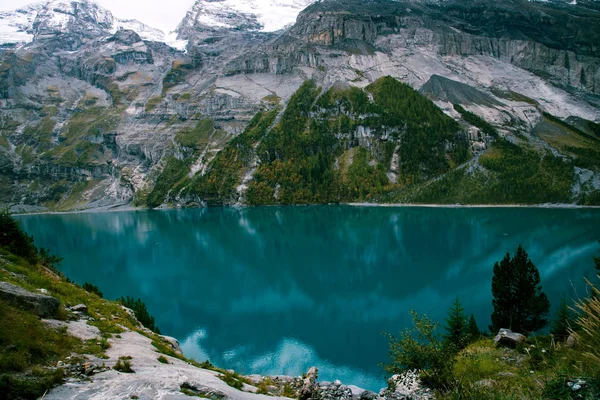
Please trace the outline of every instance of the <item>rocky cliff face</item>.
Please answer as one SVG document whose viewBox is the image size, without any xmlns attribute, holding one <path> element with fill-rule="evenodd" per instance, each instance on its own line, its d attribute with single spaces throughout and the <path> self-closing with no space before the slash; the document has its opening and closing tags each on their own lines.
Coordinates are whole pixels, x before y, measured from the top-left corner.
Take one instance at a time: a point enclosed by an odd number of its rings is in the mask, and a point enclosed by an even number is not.
<svg viewBox="0 0 600 400">
<path fill-rule="evenodd" d="M 487 1 L 453 1 L 325 0 L 311 5 L 299 14 L 295 25 L 277 32 L 310 1 L 279 1 L 262 8 L 255 2 L 197 1 L 177 29 L 178 45 L 186 44 L 185 52 L 167 45 L 163 34 L 135 21 L 121 21 L 90 1 L 55 1 L 0 15 L 1 38 L 14 37 L 0 46 L 0 184 L 3 189 L 0 202 L 56 209 L 76 209 L 129 203 L 144 204 L 153 192 L 163 203 L 204 204 L 211 195 L 179 186 L 201 179 L 220 158 L 214 158 L 240 135 L 258 112 L 282 112 L 290 98 L 306 79 L 313 79 L 323 94 L 335 85 L 363 88 L 387 75 L 418 88 L 432 80 L 422 91 L 461 125 L 459 136 L 472 139 L 471 149 L 483 149 L 475 126 L 451 106 L 457 102 L 484 119 L 510 140 L 524 136 L 531 147 L 571 157 L 562 140 L 543 141 L 532 133 L 547 113 L 559 118 L 580 121 L 585 135 L 593 135 L 600 117 L 600 36 L 600 6 L 594 1 L 565 2 Z M 371 163 L 386 160 L 385 170 L 391 186 L 397 184 L 403 144 L 398 143 L 384 159 L 363 140 L 355 144 L 368 150 Z M 234 201 L 244 201 L 257 169 L 265 161 L 255 152 L 236 173 L 242 174 Z M 585 181 L 595 182 L 598 172 L 593 161 L 580 176 L 593 177 Z M 366 137 L 380 129 L 367 123 L 355 134 Z M 595 160 L 596 142 L 584 146 Z M 584 192 L 596 189 L 579 182 Z M 343 160 L 353 162 L 354 149 Z M 273 127 L 284 114 L 273 117 Z M 310 114 L 320 122 L 326 117 Z"/>
</svg>

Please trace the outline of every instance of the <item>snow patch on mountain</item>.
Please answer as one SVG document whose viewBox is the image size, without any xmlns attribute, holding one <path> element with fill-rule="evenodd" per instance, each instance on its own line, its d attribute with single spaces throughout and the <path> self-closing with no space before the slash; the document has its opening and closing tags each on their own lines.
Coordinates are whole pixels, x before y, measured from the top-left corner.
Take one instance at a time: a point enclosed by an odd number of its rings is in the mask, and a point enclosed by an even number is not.
<svg viewBox="0 0 600 400">
<path fill-rule="evenodd" d="M 302 10 L 314 2 L 313 0 L 197 0 L 178 29 L 187 25 L 191 27 L 195 24 L 212 28 L 243 29 L 256 30 L 266 32 L 278 31 L 295 22 L 298 15 Z"/>
<path fill-rule="evenodd" d="M 42 4 L 36 4 L 11 12 L 0 12 L 0 45 L 8 43 L 26 43 L 33 40 L 33 34 L 27 32 L 33 24 L 38 11 L 42 8 Z"/>
<path fill-rule="evenodd" d="M 54 34 L 68 33 L 72 29 L 83 29 L 91 33 L 95 31 L 99 34 L 113 34 L 122 29 L 134 30 L 142 39 L 150 41 L 163 42 L 177 49 L 183 50 L 187 44 L 183 41 L 178 41 L 174 35 L 166 35 L 160 30 L 148 26 L 139 21 L 130 19 L 118 19 L 108 10 L 101 7 L 91 0 L 50 0 L 45 2 L 35 4 L 9 12 L 0 12 L 0 45 L 13 44 L 19 46 L 33 41 L 36 37 Z"/>
</svg>

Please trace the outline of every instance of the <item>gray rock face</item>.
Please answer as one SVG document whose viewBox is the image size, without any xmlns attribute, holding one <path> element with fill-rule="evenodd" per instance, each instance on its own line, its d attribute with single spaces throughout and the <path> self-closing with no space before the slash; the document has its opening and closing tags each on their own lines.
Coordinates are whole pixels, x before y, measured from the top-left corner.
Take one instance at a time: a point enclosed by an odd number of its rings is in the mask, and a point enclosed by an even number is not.
<svg viewBox="0 0 600 400">
<path fill-rule="evenodd" d="M 461 0 L 442 2 L 422 2 L 377 0 L 366 2 L 351 0 L 317 2 L 300 13 L 296 24 L 283 36 L 250 59 L 246 56 L 230 65 L 230 71 L 284 73 L 296 64 L 317 67 L 326 61 L 314 46 L 332 47 L 365 54 L 371 53 L 385 43 L 385 38 L 400 36 L 401 48 L 430 47 L 441 56 L 488 56 L 500 59 L 545 77 L 562 86 L 600 93 L 600 52 L 594 44 L 600 39 L 596 26 L 599 12 L 596 2 L 589 3 L 590 10 L 583 8 L 572 8 L 556 3 L 547 4 L 503 1 L 493 2 L 476 2 Z M 580 40 L 571 42 L 566 40 L 566 33 L 579 32 Z M 384 48 L 391 51 L 399 47 Z"/>
<path fill-rule="evenodd" d="M 468 85 L 437 75 L 432 75 L 430 79 L 421 87 L 420 92 L 435 100 L 439 100 L 456 104 L 473 104 L 489 106 L 500 106 L 503 104 L 493 97 Z"/>
<path fill-rule="evenodd" d="M 26 12 L 33 17 L 21 27 L 33 36 L 33 41 L 22 47 L 0 47 L 0 202 L 23 210 L 49 205 L 56 210 L 76 210 L 145 202 L 171 157 L 190 164 L 189 179 L 203 175 L 216 155 L 246 127 L 257 111 L 284 105 L 305 79 L 313 79 L 325 89 L 337 83 L 363 87 L 387 74 L 428 93 L 443 107 L 449 102 L 472 103 L 489 122 L 510 130 L 527 131 L 545 111 L 562 118 L 600 121 L 600 59 L 597 3 L 580 0 L 576 6 L 560 3 L 453 0 L 449 1 L 327 0 L 315 3 L 302 12 L 293 26 L 280 32 L 261 32 L 260 16 L 226 11 L 233 2 L 199 0 L 178 28 L 179 39 L 188 41 L 186 54 L 152 40 L 151 29 L 140 24 L 126 24 L 92 3 L 55 0 Z M 182 145 L 177 135 L 194 129 L 204 117 L 214 121 L 214 130 L 195 145 Z M 164 204 L 202 206 L 206 199 L 173 192 L 164 195 Z M 539 105 L 512 102 L 495 95 L 493 89 L 524 94 Z M 372 127 L 360 127 L 357 137 L 361 145 L 386 136 Z M 252 180 L 253 165 L 249 165 L 246 183 Z M 214 23 L 203 23 L 207 9 Z M 295 8 L 309 3 L 304 0 L 291 2 Z"/>
<path fill-rule="evenodd" d="M 57 315 L 60 303 L 58 299 L 50 296 L 30 292 L 18 286 L 13 285 L 7 282 L 0 282 L 0 298 L 9 303 L 15 306 L 32 312 L 38 316 L 45 318 L 55 316 Z"/>
<path fill-rule="evenodd" d="M 497 344 L 508 347 L 514 348 L 520 343 L 524 342 L 527 338 L 525 336 L 519 333 L 513 332 L 508 329 L 501 329 L 498 333 L 494 340 Z"/>
</svg>

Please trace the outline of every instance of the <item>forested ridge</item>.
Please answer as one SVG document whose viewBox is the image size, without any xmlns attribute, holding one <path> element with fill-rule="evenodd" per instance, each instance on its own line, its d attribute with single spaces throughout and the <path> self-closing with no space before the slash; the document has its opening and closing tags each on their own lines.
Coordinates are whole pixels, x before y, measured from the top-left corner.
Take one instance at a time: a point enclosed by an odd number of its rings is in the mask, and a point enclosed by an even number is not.
<svg viewBox="0 0 600 400">
<path fill-rule="evenodd" d="M 452 106 L 458 118 L 451 118 L 431 100 L 409 86 L 391 77 L 383 77 L 362 89 L 341 83 L 324 89 L 311 80 L 305 81 L 284 107 L 271 103 L 255 116 L 243 132 L 229 141 L 210 119 L 201 119 L 195 129 L 180 132 L 175 138 L 185 157 L 167 158 L 153 190 L 142 203 L 154 207 L 164 204 L 182 204 L 187 206 L 240 204 L 259 205 L 361 202 L 390 203 L 516 204 L 566 203 L 595 204 L 600 200 L 600 191 L 593 187 L 573 188 L 578 179 L 576 168 L 599 171 L 600 139 L 546 113 L 541 122 L 570 136 L 569 141 L 543 130 L 531 133 L 557 148 L 554 152 L 521 134 L 501 134 L 496 126 L 457 103 Z M 192 171 L 192 165 L 199 155 L 200 144 L 208 141 L 222 142 L 223 146 L 214 158 Z M 475 128 L 479 133 L 475 139 L 466 132 Z"/>
</svg>

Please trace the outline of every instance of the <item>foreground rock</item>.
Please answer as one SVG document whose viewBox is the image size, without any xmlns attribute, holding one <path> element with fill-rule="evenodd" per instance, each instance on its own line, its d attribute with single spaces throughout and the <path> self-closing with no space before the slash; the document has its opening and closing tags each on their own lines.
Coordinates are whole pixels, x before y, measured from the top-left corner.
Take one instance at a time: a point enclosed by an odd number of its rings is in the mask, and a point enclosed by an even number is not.
<svg viewBox="0 0 600 400">
<path fill-rule="evenodd" d="M 304 378 L 302 387 L 300 391 L 300 396 L 299 396 L 301 400 L 307 400 L 315 397 L 318 390 L 318 386 L 316 384 L 316 380 L 318 376 L 318 372 L 315 367 L 311 367 L 306 375 L 306 377 Z"/>
<path fill-rule="evenodd" d="M 9 303 L 31 312 L 40 317 L 52 317 L 57 315 L 60 304 L 59 300 L 53 297 L 42 294 L 30 292 L 18 286 L 16 286 L 6 282 L 0 282 L 0 298 Z"/>
<path fill-rule="evenodd" d="M 525 336 L 519 333 L 513 332 L 508 329 L 501 329 L 497 335 L 493 340 L 498 344 L 507 347 L 514 348 L 520 343 L 524 342 L 527 338 Z"/>
<path fill-rule="evenodd" d="M 181 391 L 186 389 L 203 397 L 225 399 L 256 399 L 276 399 L 280 397 L 269 397 L 241 391 L 229 386 L 219 378 L 220 373 L 196 367 L 174 357 L 163 355 L 168 361 L 168 365 L 157 360 L 160 355 L 152 345 L 150 339 L 136 332 L 128 331 L 108 340 L 111 346 L 106 352 L 108 359 L 102 360 L 90 357 L 89 364 L 99 366 L 96 370 L 105 371 L 93 375 L 91 380 L 70 378 L 65 384 L 52 390 L 44 398 L 48 400 L 78 399 L 89 400 L 127 399 L 131 398 L 146 399 L 189 399 L 190 397 Z M 136 373 L 122 373 L 112 369 L 118 361 L 130 357 L 131 369 Z"/>
<path fill-rule="evenodd" d="M 405 400 L 428 400 L 434 398 L 430 390 L 423 387 L 421 385 L 419 374 L 417 371 L 407 371 L 406 373 L 393 375 L 388 381 L 388 389 L 382 389 L 380 396 L 386 399 Z"/>
</svg>

